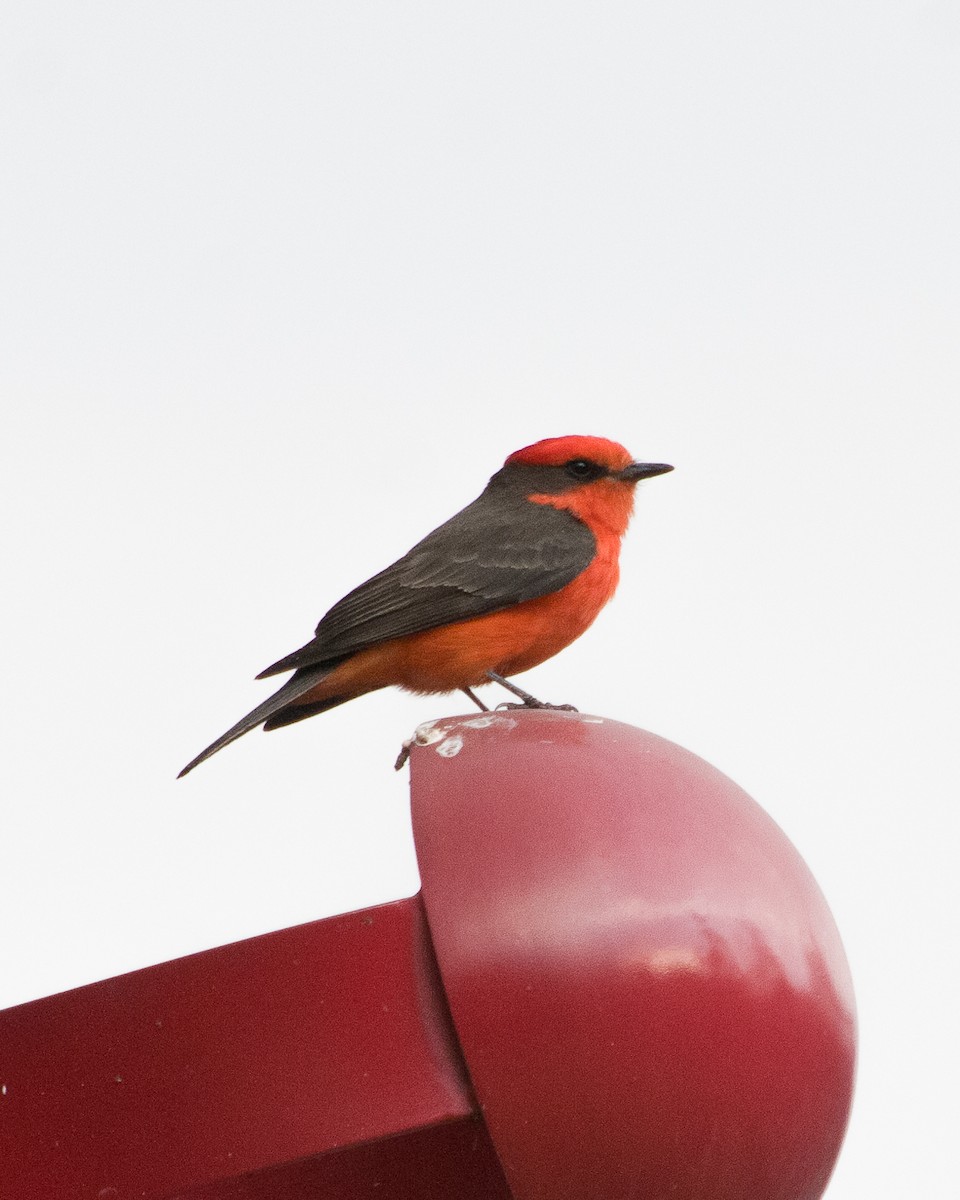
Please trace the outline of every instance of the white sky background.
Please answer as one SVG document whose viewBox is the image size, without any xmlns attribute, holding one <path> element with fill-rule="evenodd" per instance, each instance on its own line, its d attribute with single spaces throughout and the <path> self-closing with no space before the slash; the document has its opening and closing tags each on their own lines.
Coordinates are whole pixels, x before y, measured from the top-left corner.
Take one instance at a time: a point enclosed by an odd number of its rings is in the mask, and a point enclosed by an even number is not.
<svg viewBox="0 0 960 1200">
<path fill-rule="evenodd" d="M 829 1198 L 948 1196 L 955 1185 L 957 1030 L 957 467 L 960 421 L 960 17 L 951 3 L 287 3 L 7 4 L 0 38 L 3 580 L 1 1007 L 240 938 L 405 895 L 417 889 L 404 776 L 391 771 L 398 745 L 420 720 L 463 710 L 461 701 L 381 693 L 267 738 L 255 732 L 178 783 L 174 775 L 190 757 L 268 693 L 254 673 L 307 639 L 325 608 L 475 496 L 509 451 L 542 437 L 581 431 L 611 437 L 677 471 L 640 488 L 618 598 L 581 642 L 523 679 L 539 695 L 652 729 L 713 761 L 765 806 L 804 853 L 828 897 L 848 948 L 861 1010 L 861 1062 L 854 1118 Z"/>
</svg>

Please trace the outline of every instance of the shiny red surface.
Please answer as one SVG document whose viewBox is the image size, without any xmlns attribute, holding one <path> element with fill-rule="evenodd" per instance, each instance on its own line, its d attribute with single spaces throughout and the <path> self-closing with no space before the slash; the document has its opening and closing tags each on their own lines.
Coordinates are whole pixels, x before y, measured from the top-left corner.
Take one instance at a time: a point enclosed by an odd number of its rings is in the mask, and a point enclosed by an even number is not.
<svg viewBox="0 0 960 1200">
<path fill-rule="evenodd" d="M 0 1198 L 15 1200 L 314 1200 L 653 1200 L 816 1200 L 825 1187 L 845 1129 L 854 1069 L 854 1011 L 842 948 L 823 898 L 789 840 L 736 785 L 694 755 L 632 727 L 575 714 L 526 711 L 446 720 L 424 734 L 412 757 L 413 815 L 425 893 L 419 897 L 237 943 L 0 1013 Z"/>
<path fill-rule="evenodd" d="M 660 1197 L 685 1200 L 815 1200 L 826 1187 L 845 1129 L 851 1097 L 855 1049 L 853 999 L 842 947 L 822 894 L 784 834 L 741 789 L 707 763 L 670 742 L 616 722 L 559 712 L 524 711 L 443 721 L 412 754 L 413 816 L 425 905 L 442 977 L 476 1092 L 515 1200 L 621 1200 Z"/>
<path fill-rule="evenodd" d="M 376 1177 L 394 1179 L 396 1197 L 435 1194 L 417 1191 L 425 1154 L 462 1145 L 476 1148 L 463 1164 L 484 1179 L 500 1176 L 473 1115 L 474 1103 L 449 1021 L 417 897 L 230 945 L 0 1012 L 0 1196 L 5 1200 L 140 1200 L 144 1197 L 304 1198 L 318 1179 L 329 1196 L 366 1195 Z M 315 1160 L 323 1152 L 381 1139 L 382 1147 Z M 437 1168 L 447 1180 L 456 1163 Z M 409 1147 L 399 1134 L 418 1131 Z M 408 1191 L 398 1190 L 408 1165 Z"/>
</svg>

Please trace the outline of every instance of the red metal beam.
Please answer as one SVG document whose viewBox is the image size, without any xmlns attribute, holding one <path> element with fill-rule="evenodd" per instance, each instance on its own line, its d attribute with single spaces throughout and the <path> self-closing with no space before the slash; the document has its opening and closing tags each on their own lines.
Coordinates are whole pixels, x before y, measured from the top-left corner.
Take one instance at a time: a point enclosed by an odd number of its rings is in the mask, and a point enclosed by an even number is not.
<svg viewBox="0 0 960 1200">
<path fill-rule="evenodd" d="M 299 1179 L 324 1178 L 330 1186 L 342 1167 L 350 1178 L 369 1169 L 383 1170 L 392 1154 L 414 1160 L 425 1146 L 487 1140 L 477 1132 L 473 1100 L 436 972 L 418 897 L 211 950 L 0 1012 L 0 1195 L 11 1200 L 131 1200 L 167 1196 L 296 1196 Z M 390 1137 L 386 1155 L 369 1147 L 323 1165 L 298 1160 Z M 404 1150 L 397 1135 L 459 1121 Z M 220 1186 L 245 1174 L 234 1190 Z M 267 1180 L 249 1177 L 270 1168 Z"/>
</svg>

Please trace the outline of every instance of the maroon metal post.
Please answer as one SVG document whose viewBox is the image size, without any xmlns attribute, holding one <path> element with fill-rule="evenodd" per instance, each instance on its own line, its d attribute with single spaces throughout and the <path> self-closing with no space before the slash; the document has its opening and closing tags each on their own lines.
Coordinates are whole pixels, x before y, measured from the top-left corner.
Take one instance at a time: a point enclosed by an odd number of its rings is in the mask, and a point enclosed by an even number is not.
<svg viewBox="0 0 960 1200">
<path fill-rule="evenodd" d="M 411 759 L 414 827 L 423 895 L 217 949 L 0 1012 L 0 1196 L 14 1200 L 173 1200 L 359 1200 L 612 1200 L 661 1195 L 683 1200 L 815 1200 L 825 1188 L 846 1126 L 854 1068 L 854 1020 L 849 978 L 836 930 L 815 882 L 781 831 L 736 785 L 691 753 L 630 726 L 578 714 L 526 711 L 448 719 L 422 730 Z"/>
</svg>

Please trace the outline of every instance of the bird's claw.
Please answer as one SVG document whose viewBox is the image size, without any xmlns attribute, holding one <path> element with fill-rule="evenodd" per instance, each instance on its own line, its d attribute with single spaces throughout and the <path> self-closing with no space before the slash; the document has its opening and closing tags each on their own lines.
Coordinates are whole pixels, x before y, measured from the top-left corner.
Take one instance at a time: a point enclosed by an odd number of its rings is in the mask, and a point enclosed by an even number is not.
<svg viewBox="0 0 960 1200">
<path fill-rule="evenodd" d="M 496 706 L 496 711 L 504 710 L 507 711 L 529 709 L 533 709 L 559 711 L 578 712 L 579 711 L 573 704 L 553 704 L 536 700 L 532 700 L 519 703 L 505 702 Z"/>
</svg>

